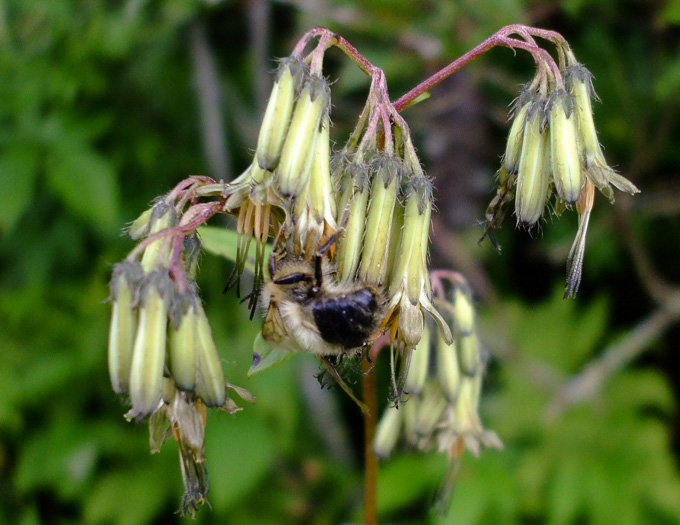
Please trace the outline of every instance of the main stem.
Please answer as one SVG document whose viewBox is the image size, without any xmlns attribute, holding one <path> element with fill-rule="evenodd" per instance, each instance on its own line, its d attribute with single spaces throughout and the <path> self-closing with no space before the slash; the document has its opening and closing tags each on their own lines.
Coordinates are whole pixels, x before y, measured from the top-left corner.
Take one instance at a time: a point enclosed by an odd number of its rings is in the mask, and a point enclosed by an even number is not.
<svg viewBox="0 0 680 525">
<path fill-rule="evenodd" d="M 364 428 L 364 466 L 365 470 L 364 483 L 364 525 L 377 525 L 377 492 L 378 470 L 378 460 L 373 447 L 378 412 L 377 401 L 377 395 L 376 374 L 371 370 L 372 365 L 367 356 L 362 360 L 362 393 L 363 401 L 369 409 L 363 412 Z"/>
</svg>

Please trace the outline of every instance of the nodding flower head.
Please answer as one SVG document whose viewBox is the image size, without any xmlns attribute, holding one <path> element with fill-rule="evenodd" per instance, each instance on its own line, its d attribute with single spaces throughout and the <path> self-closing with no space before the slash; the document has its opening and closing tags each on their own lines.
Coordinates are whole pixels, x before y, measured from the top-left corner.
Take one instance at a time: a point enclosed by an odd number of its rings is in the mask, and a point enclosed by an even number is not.
<svg viewBox="0 0 680 525">
<path fill-rule="evenodd" d="M 492 230 L 500 226 L 511 200 L 515 200 L 515 213 L 518 224 L 530 227 L 537 225 L 547 209 L 552 209 L 557 216 L 565 209 L 575 207 L 579 215 L 579 230 L 568 260 L 568 279 L 565 297 L 573 297 L 578 289 L 589 215 L 593 202 L 593 187 L 598 188 L 612 203 L 614 199 L 612 186 L 631 194 L 639 191 L 632 183 L 617 173 L 607 164 L 597 138 L 592 111 L 592 99 L 596 97 L 592 85 L 592 76 L 586 68 L 577 62 L 569 50 L 564 50 L 566 62 L 560 78 L 547 79 L 545 69 L 539 72 L 533 82 L 525 87 L 515 103 L 512 115 L 513 119 L 502 164 L 497 177 L 497 193 L 486 211 L 486 233 L 498 249 Z"/>
<path fill-rule="evenodd" d="M 434 323 L 426 321 L 423 334 L 413 353 L 405 384 L 408 397 L 403 407 L 390 406 L 385 411 L 378 425 L 373 447 L 379 456 L 387 457 L 401 440 L 408 447 L 423 451 L 435 449 L 445 453 L 448 461 L 454 465 L 466 448 L 474 455 L 478 455 L 483 447 L 502 448 L 502 443 L 495 433 L 484 428 L 478 412 L 484 368 L 475 326 L 474 308 L 469 287 L 461 276 L 452 272 L 442 272 L 433 277 L 434 299 L 441 309 L 454 336 L 453 341 L 446 341 L 439 330 L 435 331 Z M 456 468 L 449 468 L 449 474 L 442 484 L 444 498 L 451 484 L 450 477 Z"/>
</svg>

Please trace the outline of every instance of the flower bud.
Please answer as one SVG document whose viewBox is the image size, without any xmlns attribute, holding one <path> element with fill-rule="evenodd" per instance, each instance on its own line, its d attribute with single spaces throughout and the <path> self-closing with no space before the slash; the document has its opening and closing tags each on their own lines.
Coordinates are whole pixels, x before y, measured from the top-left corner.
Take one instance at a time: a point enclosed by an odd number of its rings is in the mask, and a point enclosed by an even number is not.
<svg viewBox="0 0 680 525">
<path fill-rule="evenodd" d="M 375 435 L 374 442 L 374 450 L 378 456 L 384 458 L 389 456 L 398 440 L 402 423 L 404 410 L 398 409 L 395 407 L 390 406 L 385 411 L 378 424 Z"/>
<path fill-rule="evenodd" d="M 504 158 L 504 165 L 508 173 L 516 174 L 519 168 L 519 163 L 528 111 L 532 104 L 530 97 L 529 92 L 525 91 L 516 102 L 512 125 L 508 136 Z"/>
<path fill-rule="evenodd" d="M 436 366 L 437 376 L 443 392 L 445 396 L 450 402 L 454 402 L 457 398 L 461 380 L 461 375 L 457 349 L 457 344 L 455 340 L 450 344 L 447 344 L 439 334 L 436 343 Z"/>
<path fill-rule="evenodd" d="M 142 290 L 139 311 L 139 320 L 132 357 L 130 377 L 130 397 L 132 404 L 132 416 L 138 418 L 149 414 L 157 408 L 161 398 L 163 374 L 165 362 L 166 338 L 169 304 L 169 296 L 173 286 L 167 273 L 155 272 L 149 276 Z"/>
<path fill-rule="evenodd" d="M 595 158 L 596 152 L 599 146 L 593 118 L 591 99 L 595 95 L 592 85 L 592 75 L 585 67 L 580 64 L 576 64 L 568 68 L 564 73 L 565 82 L 568 90 L 573 99 L 574 109 L 576 116 L 578 132 L 577 142 L 582 160 L 586 168 L 591 166 Z"/>
<path fill-rule="evenodd" d="M 475 333 L 472 333 L 458 338 L 457 345 L 461 372 L 468 376 L 473 376 L 479 371 L 481 364 L 481 360 L 479 348 L 479 341 Z"/>
<path fill-rule="evenodd" d="M 127 231 L 129 236 L 134 240 L 138 240 L 148 235 L 151 219 L 154 209 L 153 207 L 148 209 L 139 216 L 130 226 Z"/>
<path fill-rule="evenodd" d="M 553 178 L 558 195 L 564 201 L 568 203 L 575 202 L 579 197 L 583 180 L 577 142 L 577 131 L 576 120 L 572 111 L 572 101 L 570 95 L 565 91 L 561 90 L 552 95 L 550 106 L 548 111 L 550 131 L 550 153 Z"/>
<path fill-rule="evenodd" d="M 196 391 L 204 403 L 210 407 L 220 407 L 226 403 L 226 390 L 225 379 L 219 355 L 213 338 L 208 319 L 202 306 L 196 303 L 198 356 L 198 372 L 196 382 Z"/>
<path fill-rule="evenodd" d="M 419 438 L 418 447 L 423 450 L 427 449 L 430 444 L 430 437 L 435 430 L 447 406 L 447 402 L 440 390 L 435 383 L 427 383 L 424 389 L 418 399 L 418 410 L 408 414 L 413 419 L 410 425 L 414 432 Z"/>
<path fill-rule="evenodd" d="M 470 290 L 467 284 L 460 284 L 456 286 L 454 301 L 454 322 L 456 330 L 456 334 L 460 337 L 467 336 L 473 333 L 474 329 L 475 313 Z"/>
<path fill-rule="evenodd" d="M 355 280 L 360 261 L 366 223 L 367 206 L 369 198 L 369 182 L 367 176 L 367 166 L 363 163 L 357 163 L 340 156 L 335 162 L 336 166 L 333 173 L 334 185 L 341 196 L 338 204 L 338 213 L 343 213 L 344 233 L 337 243 L 336 259 L 338 272 L 338 277 L 341 282 L 351 282 Z"/>
<path fill-rule="evenodd" d="M 424 328 L 421 338 L 413 352 L 405 382 L 405 391 L 411 394 L 417 394 L 423 389 L 428 375 L 430 363 L 430 348 L 431 336 L 429 327 L 426 322 Z"/>
<path fill-rule="evenodd" d="M 549 164 L 550 156 L 549 130 L 542 131 L 543 111 L 537 102 L 531 109 L 526 123 L 518 171 L 515 204 L 515 212 L 519 220 L 529 225 L 535 224 L 542 215 L 545 207 L 550 179 Z"/>
<path fill-rule="evenodd" d="M 182 313 L 177 327 L 170 330 L 169 351 L 169 368 L 178 388 L 187 391 L 192 391 L 195 387 L 197 368 L 197 321 L 195 307 L 191 301 L 186 310 Z"/>
<path fill-rule="evenodd" d="M 289 57 L 281 60 L 259 133 L 256 151 L 256 158 L 259 165 L 263 170 L 273 171 L 278 165 L 286 135 L 290 126 L 297 93 L 301 85 L 305 70 L 304 64 L 298 59 Z"/>
<path fill-rule="evenodd" d="M 126 262 L 118 263 L 114 268 L 113 274 L 110 285 L 111 292 L 112 312 L 109 334 L 108 357 L 109 374 L 113 390 L 119 394 L 127 394 L 129 390 L 130 371 L 136 332 L 137 320 L 136 296 L 143 273 L 140 264 Z"/>
<path fill-rule="evenodd" d="M 316 143 L 320 135 L 320 130 L 322 119 L 329 111 L 330 99 L 330 91 L 326 80 L 319 76 L 311 76 L 306 79 L 293 112 L 292 118 L 281 153 L 279 164 L 276 170 L 278 189 L 283 197 L 295 197 L 299 195 L 308 183 L 310 177 Z"/>
<path fill-rule="evenodd" d="M 146 248 L 142 257 L 141 264 L 145 273 L 149 273 L 153 271 L 156 266 L 166 267 L 169 260 L 171 245 L 169 238 L 160 238 L 150 243 Z M 164 202 L 160 202 L 154 206 L 151 216 L 149 227 L 149 235 L 159 232 L 169 227 L 177 225 L 177 214 L 172 206 Z"/>
<path fill-rule="evenodd" d="M 388 326 L 392 326 L 393 332 L 396 324 L 397 332 L 396 337 L 407 348 L 413 348 L 419 342 L 423 328 L 423 314 L 421 308 L 428 312 L 434 318 L 447 341 L 452 341 L 450 329 L 432 304 L 427 263 L 427 256 L 432 200 L 431 184 L 425 176 L 418 176 L 410 180 L 403 215 L 403 223 L 398 247 L 394 254 L 395 260 L 389 280 Z"/>
<path fill-rule="evenodd" d="M 304 253 L 312 253 L 316 251 L 322 238 L 336 230 L 336 200 L 333 194 L 330 170 L 329 118 L 327 114 L 323 117 L 321 132 L 316 144 L 309 182 L 295 200 L 294 205 L 294 220 L 298 241 Z"/>
<path fill-rule="evenodd" d="M 401 166 L 396 158 L 388 157 L 376 159 L 377 169 L 374 174 L 368 207 L 366 226 L 363 249 L 359 271 L 359 278 L 372 284 L 381 285 L 385 282 L 388 264 L 389 246 L 394 210 L 398 196 L 401 176 L 400 172 Z"/>
</svg>

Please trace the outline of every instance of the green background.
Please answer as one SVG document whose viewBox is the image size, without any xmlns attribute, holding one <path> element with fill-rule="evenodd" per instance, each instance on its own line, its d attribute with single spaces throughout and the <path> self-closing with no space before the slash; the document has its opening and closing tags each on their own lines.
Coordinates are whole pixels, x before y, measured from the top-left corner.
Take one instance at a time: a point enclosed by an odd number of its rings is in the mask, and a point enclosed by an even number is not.
<svg viewBox="0 0 680 525">
<path fill-rule="evenodd" d="M 432 266 L 458 269 L 468 276 L 476 293 L 482 341 L 490 356 L 481 412 L 486 426 L 498 432 L 507 447 L 462 460 L 448 517 L 427 512 L 445 464 L 444 456 L 398 453 L 381 467 L 379 514 L 384 523 L 508 523 L 591 524 L 680 523 L 680 444 L 678 335 L 679 299 L 680 121 L 680 2 L 490 0 L 471 2 L 423 1 L 307 2 L 3 0 L 0 11 L 0 523 L 164 523 L 176 521 L 182 490 L 176 446 L 169 442 L 158 456 L 149 455 L 147 428 L 123 421 L 124 405 L 110 390 L 106 365 L 108 317 L 107 284 L 112 266 L 134 246 L 120 229 L 189 173 L 229 180 L 246 168 L 254 145 L 276 58 L 287 55 L 303 32 L 319 24 L 340 33 L 385 72 L 394 99 L 504 25 L 519 22 L 561 31 L 593 75 L 602 104 L 595 104 L 596 124 L 609 162 L 643 190 L 636 198 L 619 195 L 614 207 L 598 194 L 589 233 L 582 287 L 576 301 L 562 301 L 565 258 L 576 231 L 575 213 L 548 219 L 538 231 L 515 230 L 512 216 L 499 235 L 503 252 L 476 243 L 483 231 L 474 223 L 483 218 L 507 131 L 507 107 L 534 72 L 530 57 L 497 48 L 432 91 L 431 99 L 405 111 L 427 172 L 436 178 L 438 205 L 431 254 Z M 341 523 L 361 520 L 361 427 L 358 411 L 339 390 L 319 390 L 315 360 L 301 355 L 254 379 L 245 379 L 259 320 L 251 321 L 232 293 L 220 294 L 231 268 L 228 261 L 206 254 L 198 278 L 229 381 L 248 388 L 259 400 L 234 416 L 210 414 L 206 440 L 212 509 L 202 508 L 198 523 Z M 363 103 L 369 82 L 349 60 L 332 50 L 327 61 L 333 99 L 333 140 L 341 145 Z M 381 403 L 386 403 L 386 362 L 378 361 Z"/>
</svg>

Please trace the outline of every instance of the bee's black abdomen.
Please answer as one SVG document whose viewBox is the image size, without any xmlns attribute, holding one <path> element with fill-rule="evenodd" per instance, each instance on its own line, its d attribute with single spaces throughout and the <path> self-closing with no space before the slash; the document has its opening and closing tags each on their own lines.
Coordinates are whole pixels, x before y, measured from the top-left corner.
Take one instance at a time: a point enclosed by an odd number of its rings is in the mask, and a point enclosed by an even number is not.
<svg viewBox="0 0 680 525">
<path fill-rule="evenodd" d="M 322 338 L 328 343 L 342 346 L 347 349 L 361 347 L 375 330 L 380 319 L 378 315 L 379 306 L 375 291 L 371 288 L 367 287 L 348 294 L 344 294 L 318 301 L 313 304 L 312 311 L 315 323 Z"/>
</svg>

